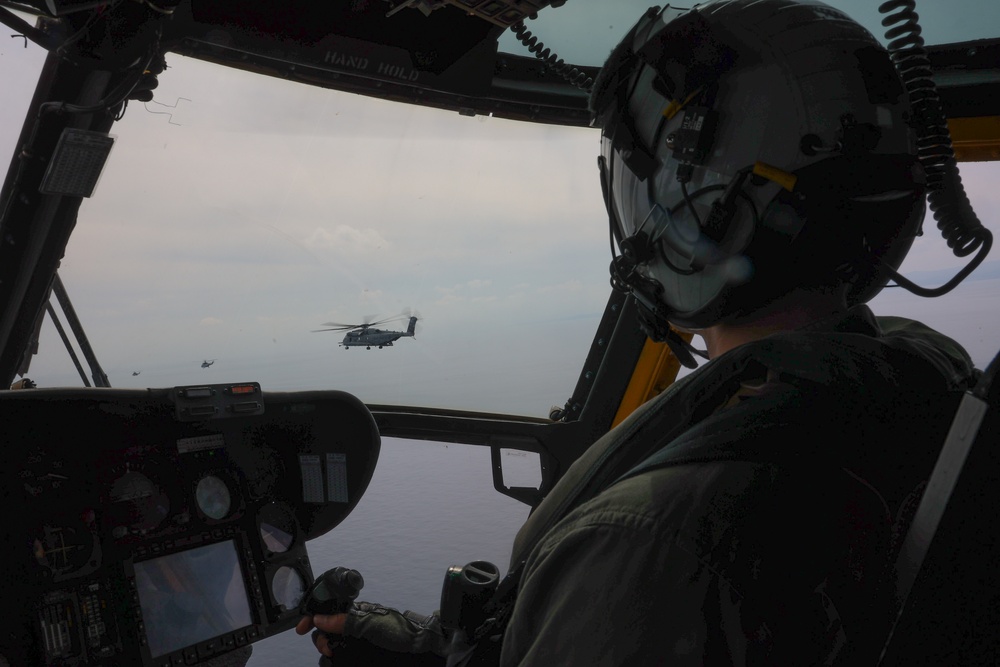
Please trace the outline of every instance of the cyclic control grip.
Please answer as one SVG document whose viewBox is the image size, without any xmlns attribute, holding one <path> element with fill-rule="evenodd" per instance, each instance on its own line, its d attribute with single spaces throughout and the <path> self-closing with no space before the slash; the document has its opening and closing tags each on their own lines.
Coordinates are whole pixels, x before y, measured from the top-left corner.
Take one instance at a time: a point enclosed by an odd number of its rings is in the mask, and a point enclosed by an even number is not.
<svg viewBox="0 0 1000 667">
<path fill-rule="evenodd" d="M 357 597 L 364 585 L 364 581 L 359 571 L 343 567 L 335 567 L 318 577 L 303 597 L 300 607 L 300 612 L 307 615 L 318 614 L 333 614 L 346 612 Z"/>
</svg>

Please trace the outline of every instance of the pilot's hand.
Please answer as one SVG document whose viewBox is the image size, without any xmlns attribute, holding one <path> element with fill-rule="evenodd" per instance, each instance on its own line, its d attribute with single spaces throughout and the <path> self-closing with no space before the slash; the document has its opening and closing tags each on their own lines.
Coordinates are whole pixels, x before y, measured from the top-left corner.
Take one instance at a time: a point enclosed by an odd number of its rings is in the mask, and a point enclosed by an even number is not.
<svg viewBox="0 0 1000 667">
<path fill-rule="evenodd" d="M 304 616 L 296 626 L 296 634 L 303 635 L 314 629 L 312 639 L 318 651 L 328 657 L 333 657 L 335 648 L 340 642 L 338 638 L 343 637 L 347 615 L 343 613 L 339 614 Z"/>
<path fill-rule="evenodd" d="M 367 602 L 354 602 L 347 613 L 305 615 L 297 624 L 296 632 L 302 636 L 313 630 L 312 641 L 322 656 L 320 665 L 330 658 L 336 658 L 338 664 L 349 665 L 395 664 L 413 667 L 429 665 L 443 667 L 448 642 L 437 615 L 424 616 L 410 611 L 404 612 Z"/>
</svg>

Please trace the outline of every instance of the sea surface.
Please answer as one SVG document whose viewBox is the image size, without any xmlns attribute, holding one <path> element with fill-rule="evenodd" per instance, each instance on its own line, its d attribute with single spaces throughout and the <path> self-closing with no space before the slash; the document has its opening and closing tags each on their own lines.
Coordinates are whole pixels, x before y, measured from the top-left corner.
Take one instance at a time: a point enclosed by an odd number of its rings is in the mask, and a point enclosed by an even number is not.
<svg viewBox="0 0 1000 667">
<path fill-rule="evenodd" d="M 431 443 L 384 438 L 379 462 L 366 494 L 344 522 L 325 535 L 306 543 L 315 576 L 337 565 L 358 569 L 366 582 L 359 599 L 427 614 L 438 609 L 443 578 L 448 568 L 475 560 L 493 561 L 505 574 L 514 535 L 528 515 L 528 506 L 498 493 L 493 486 L 489 448 L 478 446 Z M 316 665 L 319 657 L 308 635 L 301 638 L 292 630 L 254 644 L 250 667 Z M 536 485 L 540 479 L 537 456 L 506 450 L 502 452 L 506 485 Z"/>
</svg>

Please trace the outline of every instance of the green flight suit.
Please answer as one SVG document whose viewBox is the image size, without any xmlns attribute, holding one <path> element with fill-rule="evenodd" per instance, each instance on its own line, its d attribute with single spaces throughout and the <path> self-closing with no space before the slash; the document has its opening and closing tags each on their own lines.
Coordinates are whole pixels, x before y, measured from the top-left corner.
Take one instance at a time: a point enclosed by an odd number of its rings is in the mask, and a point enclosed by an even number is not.
<svg viewBox="0 0 1000 667">
<path fill-rule="evenodd" d="M 906 519 L 906 502 L 933 466 L 961 394 L 977 376 L 968 355 L 954 341 L 918 323 L 900 318 L 876 318 L 862 305 L 843 318 L 800 331 L 778 334 L 727 352 L 681 380 L 587 450 L 569 469 L 519 532 L 513 551 L 512 568 L 524 561 L 518 594 L 502 644 L 501 665 L 750 665 L 874 664 L 889 626 L 889 601 L 884 583 L 889 557 Z M 661 463 L 627 477 L 626 472 L 658 450 Z"/>
</svg>

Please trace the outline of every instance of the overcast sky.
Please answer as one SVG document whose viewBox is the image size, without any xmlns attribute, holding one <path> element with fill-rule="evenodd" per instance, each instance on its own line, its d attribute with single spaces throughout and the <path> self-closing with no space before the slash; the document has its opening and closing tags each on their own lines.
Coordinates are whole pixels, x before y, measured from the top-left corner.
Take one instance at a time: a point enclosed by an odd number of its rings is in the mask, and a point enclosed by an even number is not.
<svg viewBox="0 0 1000 667">
<path fill-rule="evenodd" d="M 134 387 L 254 380 L 271 389 L 336 388 L 350 390 L 369 402 L 418 404 L 543 416 L 570 396 L 609 292 L 607 224 L 595 167 L 599 136 L 592 130 L 533 125 L 406 106 L 297 85 L 170 55 L 153 104 L 133 103 L 113 131 L 118 139 L 94 198 L 85 202 L 60 273 L 112 385 Z M 877 311 L 919 318 L 962 341 L 982 366 L 1000 343 L 1000 262 L 992 258 L 952 296 L 929 301 L 889 289 L 873 303 Z M 10 155 L 44 54 L 3 29 L 0 33 L 0 75 L 5 101 L 0 110 L 0 155 Z M 339 349 L 340 333 L 311 333 L 327 322 L 355 323 L 412 309 L 421 316 L 417 337 L 384 350 Z M 930 222 L 905 262 L 903 271 L 936 286 L 965 261 L 952 256 Z M 1000 166 L 992 163 L 961 165 L 966 187 L 983 222 L 998 234 Z M 28 375 L 43 386 L 81 384 L 50 323 L 45 325 L 40 352 Z M 949 32 L 928 30 L 930 41 L 948 41 Z M 200 368 L 203 359 L 216 359 L 211 369 Z"/>
</svg>

